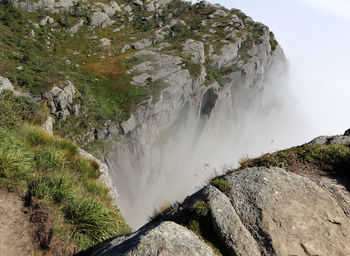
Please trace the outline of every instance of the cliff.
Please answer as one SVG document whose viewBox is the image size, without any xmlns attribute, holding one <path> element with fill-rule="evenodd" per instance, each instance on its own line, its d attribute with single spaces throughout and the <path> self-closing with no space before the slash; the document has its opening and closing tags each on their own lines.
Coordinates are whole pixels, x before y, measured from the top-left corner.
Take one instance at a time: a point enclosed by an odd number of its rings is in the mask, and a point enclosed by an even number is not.
<svg viewBox="0 0 350 256">
<path fill-rule="evenodd" d="M 241 162 L 241 168 L 229 171 L 224 175 L 215 178 L 206 186 L 180 203 L 173 204 L 154 215 L 152 221 L 131 235 L 119 237 L 104 245 L 93 255 L 152 255 L 156 254 L 169 255 L 321 255 L 348 255 L 350 251 L 349 242 L 349 231 L 350 227 L 349 210 L 350 195 L 349 190 L 350 180 L 348 170 L 350 161 L 349 132 L 342 136 L 322 136 L 306 144 Z"/>
<path fill-rule="evenodd" d="M 288 126 L 280 97 L 285 88 L 280 86 L 287 70 L 288 65 L 283 52 L 268 27 L 255 21 L 237 9 L 228 10 L 221 6 L 202 1 L 194 5 L 180 0 L 130 1 L 12 0 L 2 1 L 0 13 L 2 42 L 0 50 L 3 57 L 0 61 L 1 88 L 14 90 L 21 97 L 33 101 L 46 112 L 47 122 L 23 119 L 33 125 L 41 125 L 54 134 L 70 139 L 85 150 L 96 155 L 102 162 L 95 159 L 91 163 L 92 172 L 82 176 L 83 188 L 81 192 L 103 202 L 103 207 L 94 201 L 79 207 L 89 211 L 91 204 L 108 217 L 116 215 L 112 230 L 104 232 L 100 228 L 97 236 L 90 230 L 76 229 L 71 239 L 81 250 L 118 234 L 124 234 L 128 229 L 118 211 L 112 214 L 108 211 L 113 204 L 121 209 L 129 224 L 136 228 L 146 223 L 149 215 L 164 202 L 180 200 L 203 185 L 214 169 L 229 161 L 235 161 L 249 140 L 254 140 L 254 153 L 260 152 L 276 135 L 276 130 Z M 74 181 L 78 179 L 81 169 L 74 155 L 64 156 L 64 161 L 56 166 L 54 170 L 76 171 Z M 69 221 L 81 227 L 79 221 L 92 221 L 96 227 L 99 221 L 74 219 L 82 215 L 72 217 L 68 202 L 56 205 Z M 96 175 L 96 163 L 101 167 L 102 179 L 112 190 L 113 202 Z M 38 147 L 54 147 L 54 151 L 65 150 L 56 147 L 55 139 L 49 139 L 50 143 Z M 166 222 L 159 230 L 173 229 L 176 225 Z M 93 157 L 79 149 L 81 159 Z M 192 237 L 192 243 L 202 246 L 197 237 Z M 73 161 L 73 167 L 67 167 L 66 162 Z M 194 235 L 178 226 L 188 236 Z M 275 129 L 269 126 L 269 122 L 275 122 Z M 50 193 L 47 201 L 55 201 Z M 26 182 L 30 185 L 34 180 L 27 178 Z M 99 185 L 90 185 L 91 179 Z M 17 105 L 17 98 L 11 99 Z M 211 250 L 205 247 L 203 253 Z M 40 150 L 33 146 L 32 151 Z"/>
</svg>

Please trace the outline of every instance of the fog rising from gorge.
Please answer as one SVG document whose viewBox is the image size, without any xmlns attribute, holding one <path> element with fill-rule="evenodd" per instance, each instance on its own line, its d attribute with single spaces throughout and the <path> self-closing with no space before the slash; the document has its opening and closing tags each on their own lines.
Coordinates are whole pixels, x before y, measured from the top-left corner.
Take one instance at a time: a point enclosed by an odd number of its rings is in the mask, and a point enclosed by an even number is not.
<svg viewBox="0 0 350 256">
<path fill-rule="evenodd" d="M 264 3 L 257 1 L 217 1 L 228 8 L 238 8 L 254 19 L 268 25 L 275 34 L 288 60 L 289 68 L 285 69 L 286 62 L 276 63 L 275 70 L 263 78 L 262 87 L 255 90 L 240 83 L 238 79 L 230 91 L 230 99 L 225 99 L 223 92 L 217 101 L 215 92 L 204 95 L 199 109 L 193 110 L 190 102 L 177 110 L 176 119 L 169 127 L 163 130 L 151 140 L 140 139 L 152 144 L 139 151 L 137 142 L 131 147 L 139 153 L 130 159 L 127 152 L 123 160 L 116 169 L 124 169 L 115 180 L 121 198 L 123 211 L 129 223 L 136 228 L 147 222 L 147 217 L 152 215 L 155 209 L 183 199 L 187 195 L 195 191 L 216 174 L 220 174 L 227 168 L 237 166 L 240 159 L 257 156 L 269 152 L 304 143 L 321 134 L 329 135 L 342 133 L 349 125 L 349 120 L 343 117 L 343 109 L 350 107 L 350 102 L 346 98 L 348 94 L 350 82 L 346 72 L 349 68 L 347 51 L 345 47 L 350 41 L 348 35 L 344 35 L 349 21 L 345 18 L 335 16 L 335 12 L 328 13 L 323 10 L 323 5 L 319 6 L 301 1 L 281 2 L 270 0 Z M 147 132 L 157 134 L 152 129 Z"/>
<path fill-rule="evenodd" d="M 305 140 L 308 129 L 288 89 L 288 73 L 285 62 L 278 64 L 270 75 L 264 79 L 261 89 L 255 91 L 250 88 L 245 88 L 243 84 L 236 83 L 229 91 L 233 94 L 227 99 L 215 100 L 213 95 L 204 96 L 208 110 L 202 107 L 201 118 L 190 110 L 190 106 L 185 106 L 177 115 L 176 121 L 168 128 L 162 131 L 143 155 L 130 163 L 125 154 L 126 160 L 120 165 L 125 166 L 123 177 L 116 175 L 117 187 L 121 198 L 123 212 L 128 222 L 135 229 L 146 223 L 148 217 L 152 215 L 155 210 L 175 202 L 183 200 L 186 196 L 197 190 L 213 177 L 222 173 L 228 168 L 237 167 L 239 161 L 247 157 L 252 157 L 294 145 Z"/>
<path fill-rule="evenodd" d="M 344 109 L 350 109 L 350 102 L 347 97 L 350 93 L 350 78 L 348 74 L 350 53 L 348 49 L 350 42 L 350 34 L 346 32 L 350 29 L 350 2 L 345 0 L 324 0 L 320 1 L 308 0 L 298 0 L 286 1 L 268 0 L 264 1 L 254 0 L 247 1 L 235 0 L 218 0 L 209 2 L 219 3 L 228 8 L 238 8 L 256 20 L 266 24 L 275 34 L 285 53 L 290 65 L 290 89 L 294 97 L 294 104 L 299 106 L 312 131 L 308 139 L 321 135 L 331 135 L 343 133 L 350 125 L 350 119 L 344 116 Z"/>
</svg>

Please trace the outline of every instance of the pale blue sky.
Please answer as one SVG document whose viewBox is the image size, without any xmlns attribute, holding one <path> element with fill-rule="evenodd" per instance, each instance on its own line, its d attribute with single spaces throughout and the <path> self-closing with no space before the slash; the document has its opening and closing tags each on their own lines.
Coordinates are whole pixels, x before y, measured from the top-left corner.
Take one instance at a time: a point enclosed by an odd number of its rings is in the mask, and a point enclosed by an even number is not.
<svg viewBox="0 0 350 256">
<path fill-rule="evenodd" d="M 256 21 L 260 21 L 269 26 L 282 46 L 291 65 L 291 91 L 295 95 L 296 103 L 302 110 L 307 121 L 313 130 L 312 136 L 317 136 L 321 134 L 338 134 L 350 127 L 350 6 L 350 0 L 290 0 L 286 1 L 276 0 L 208 0 L 213 3 L 219 3 L 229 8 L 239 8 Z"/>
</svg>

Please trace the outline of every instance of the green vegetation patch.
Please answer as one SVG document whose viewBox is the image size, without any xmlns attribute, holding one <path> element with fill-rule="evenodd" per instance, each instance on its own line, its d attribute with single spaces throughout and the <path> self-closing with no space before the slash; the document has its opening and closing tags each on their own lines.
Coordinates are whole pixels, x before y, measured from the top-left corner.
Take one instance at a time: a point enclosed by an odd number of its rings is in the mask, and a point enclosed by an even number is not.
<svg viewBox="0 0 350 256">
<path fill-rule="evenodd" d="M 99 179 L 99 166 L 94 160 L 82 158 L 79 154 L 78 147 L 69 140 L 49 135 L 46 131 L 32 124 L 41 124 L 45 116 L 45 111 L 39 104 L 32 102 L 28 97 L 16 96 L 11 92 L 5 91 L 0 94 L 0 114 L 2 118 L 0 122 L 0 186 L 11 190 L 15 190 L 23 194 L 27 193 L 30 199 L 37 201 L 39 205 L 49 209 L 54 215 L 55 221 L 55 233 L 68 245 L 72 244 L 81 249 L 85 249 L 107 239 L 130 232 L 130 229 L 119 211 L 114 207 L 112 198 L 109 194 L 109 190 Z"/>
<path fill-rule="evenodd" d="M 288 169 L 288 170 L 297 172 L 306 167 L 310 167 L 310 169 L 316 169 L 325 171 L 331 174 L 344 174 L 350 165 L 350 145 L 322 145 L 306 144 L 301 146 L 288 149 L 271 154 L 267 154 L 255 159 L 248 159 L 240 163 L 242 168 L 259 166 L 272 167 L 279 167 Z"/>
<path fill-rule="evenodd" d="M 202 67 L 201 64 L 197 64 L 193 62 L 189 59 L 184 60 L 185 68 L 186 69 L 189 71 L 191 78 L 196 79 L 200 76 L 202 71 Z"/>
<path fill-rule="evenodd" d="M 120 213 L 114 208 L 112 199 L 109 195 L 109 189 L 98 180 L 100 174 L 98 165 L 95 161 L 80 157 L 76 146 L 68 140 L 48 135 L 42 129 L 31 126 L 25 126 L 21 131 L 22 136 L 33 154 L 35 163 L 35 178 L 27 180 L 28 184 L 28 192 L 30 196 L 40 199 L 41 204 L 49 206 L 59 211 L 63 214 L 64 218 L 59 225 L 58 230 L 64 230 L 63 237 L 71 237 L 66 242 L 76 244 L 80 249 L 85 249 L 109 238 L 128 233 L 130 230 Z"/>
<path fill-rule="evenodd" d="M 12 190 L 25 185 L 25 181 L 33 176 L 33 167 L 35 166 L 34 155 L 26 146 L 18 136 L 7 130 L 0 128 L 0 186 L 4 186 Z"/>
<path fill-rule="evenodd" d="M 25 122 L 30 122 L 39 125 L 43 123 L 45 119 L 46 115 L 45 109 L 39 104 L 35 102 L 31 101 L 31 99 L 27 97 L 19 96 L 15 96 L 12 91 L 5 90 L 7 91 L 0 92 L 0 127 L 5 128 L 11 129 L 16 128 L 20 126 Z"/>
<path fill-rule="evenodd" d="M 276 50 L 276 49 L 278 45 L 278 43 L 276 39 L 275 40 L 275 36 L 273 32 L 271 32 L 269 33 L 270 37 L 270 43 L 272 51 Z"/>
<path fill-rule="evenodd" d="M 231 184 L 226 180 L 222 177 L 217 177 L 212 180 L 210 184 L 217 188 L 222 192 L 226 194 L 230 192 L 231 190 Z"/>
</svg>

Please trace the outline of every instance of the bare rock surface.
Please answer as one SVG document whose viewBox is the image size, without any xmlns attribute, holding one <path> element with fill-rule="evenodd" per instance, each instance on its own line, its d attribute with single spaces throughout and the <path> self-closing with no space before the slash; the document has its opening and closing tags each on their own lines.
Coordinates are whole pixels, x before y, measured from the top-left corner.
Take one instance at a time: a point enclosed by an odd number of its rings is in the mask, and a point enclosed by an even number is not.
<svg viewBox="0 0 350 256">
<path fill-rule="evenodd" d="M 50 113 L 54 115 L 60 120 L 66 120 L 67 117 L 72 114 L 78 114 L 75 112 L 79 111 L 79 107 L 77 105 L 73 105 L 73 99 L 75 98 L 76 94 L 76 90 L 74 86 L 70 81 L 67 81 L 61 85 L 59 86 L 61 87 L 53 87 L 53 89 L 43 95 L 43 98 L 48 100 L 49 101 Z M 60 88 L 63 87 L 63 89 Z"/>
<path fill-rule="evenodd" d="M 237 57 L 238 53 L 238 46 L 232 43 L 230 43 L 225 45 L 221 48 L 221 49 L 219 54 L 214 54 L 212 58 L 213 59 L 213 63 L 211 65 L 212 68 L 218 69 L 222 67 L 232 61 Z"/>
<path fill-rule="evenodd" d="M 342 135 L 337 135 L 335 136 L 321 136 L 316 138 L 310 142 L 309 142 L 310 144 L 327 145 L 345 145 L 350 144 L 350 136 Z"/>
<path fill-rule="evenodd" d="M 350 255 L 350 221 L 346 206 L 350 199 L 348 191 L 338 184 L 331 184 L 331 179 L 322 179 L 318 184 L 307 178 L 279 168 L 254 167 L 242 170 L 222 177 L 230 184 L 231 189 L 225 193 L 210 185 L 190 196 L 182 203 L 165 213 L 163 220 L 159 225 L 150 223 L 131 235 L 114 239 L 94 255 L 209 255 L 213 253 L 192 232 L 171 221 L 180 222 L 192 214 L 191 206 L 200 199 L 203 204 L 208 206 L 210 218 L 205 225 L 211 226 L 214 234 L 220 242 L 213 245 L 226 250 L 221 253 L 232 255 L 342 255 Z"/>
<path fill-rule="evenodd" d="M 232 184 L 231 195 L 234 207 L 241 218 L 244 224 L 259 243 L 264 254 L 269 255 L 350 255 L 350 222 L 343 210 L 327 191 L 308 179 L 278 168 L 251 168 L 225 177 Z"/>
<path fill-rule="evenodd" d="M 190 39 L 189 39 L 185 41 L 183 48 L 184 53 L 187 54 L 191 54 L 192 56 L 192 62 L 198 64 L 203 64 L 205 61 L 204 44 L 201 42 Z"/>
<path fill-rule="evenodd" d="M 0 92 L 4 91 L 2 90 L 7 90 L 14 91 L 14 88 L 11 82 L 7 78 L 0 76 Z"/>
<path fill-rule="evenodd" d="M 120 237 L 113 240 L 100 250 L 93 255 L 109 256 L 124 255 L 176 255 L 182 256 L 189 255 L 197 256 L 208 255 L 215 255 L 212 249 L 201 240 L 199 238 L 196 234 L 184 227 L 173 222 L 164 222 L 159 225 L 154 227 L 146 227 L 126 237 Z"/>
<path fill-rule="evenodd" d="M 113 24 L 113 22 L 106 13 L 102 12 L 94 12 L 91 18 L 91 25 L 104 28 L 109 26 Z"/>
<path fill-rule="evenodd" d="M 212 186 L 208 186 L 205 192 L 207 194 L 209 206 L 211 210 L 211 214 L 213 222 L 214 228 L 217 234 L 224 243 L 228 251 L 233 255 L 248 255 L 252 256 L 256 255 L 260 255 L 259 247 L 257 243 L 249 232 L 241 222 L 240 218 L 231 204 L 227 196 L 225 195 L 216 188 Z"/>
</svg>

